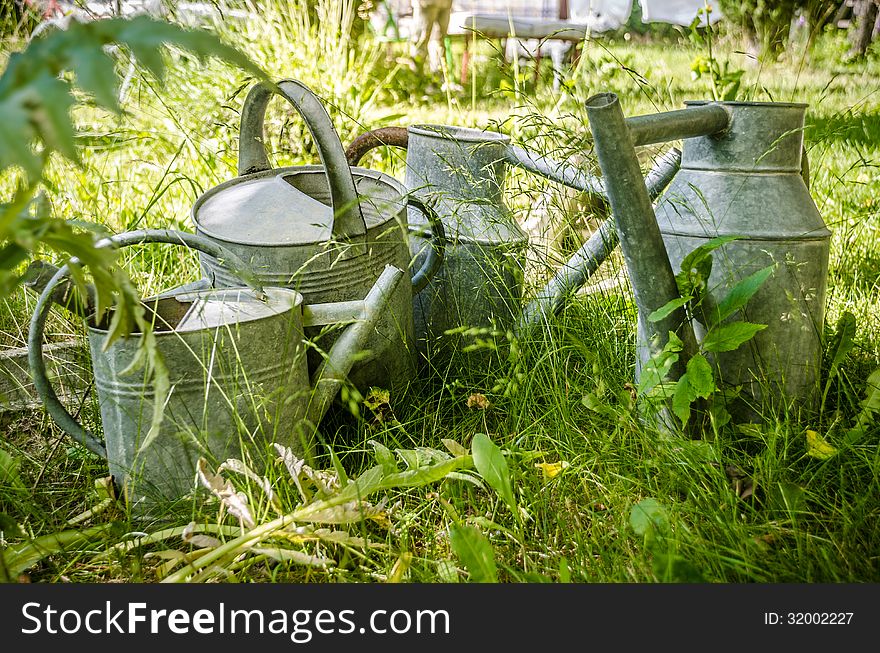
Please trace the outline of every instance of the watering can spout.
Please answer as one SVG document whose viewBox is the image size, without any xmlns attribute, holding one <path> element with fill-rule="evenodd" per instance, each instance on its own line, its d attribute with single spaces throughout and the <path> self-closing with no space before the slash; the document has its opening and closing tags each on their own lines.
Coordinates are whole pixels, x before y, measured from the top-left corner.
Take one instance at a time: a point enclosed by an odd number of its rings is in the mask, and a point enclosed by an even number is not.
<svg viewBox="0 0 880 653">
<path fill-rule="evenodd" d="M 363 351 L 381 316 L 385 313 L 404 274 L 402 270 L 392 265 L 387 265 L 362 302 L 345 302 L 345 304 L 356 304 L 360 310 L 355 323 L 343 331 L 330 350 L 327 357 L 315 373 L 312 379 L 313 394 L 306 417 L 311 424 L 316 425 L 321 421 L 356 361 L 358 353 Z"/>
</svg>

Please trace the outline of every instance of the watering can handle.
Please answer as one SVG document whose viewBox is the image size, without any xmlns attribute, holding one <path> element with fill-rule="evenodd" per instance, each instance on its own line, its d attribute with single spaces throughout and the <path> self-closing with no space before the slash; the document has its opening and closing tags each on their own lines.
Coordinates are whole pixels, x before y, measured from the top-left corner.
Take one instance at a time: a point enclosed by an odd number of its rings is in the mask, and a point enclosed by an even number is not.
<svg viewBox="0 0 880 653">
<path fill-rule="evenodd" d="M 38 299 L 29 327 L 28 340 L 28 361 L 33 383 L 47 410 L 58 426 L 75 440 L 97 455 L 107 458 L 106 449 L 100 440 L 82 426 L 66 409 L 60 401 L 48 377 L 43 352 L 43 333 L 46 320 L 53 304 L 52 297 L 53 290 L 70 274 L 70 267 L 66 264 L 57 271 L 44 288 Z M 157 242 L 184 245 L 231 263 L 234 270 L 241 270 L 245 267 L 238 257 L 221 246 L 201 236 L 185 232 L 166 230 L 138 230 L 117 235 L 97 243 L 96 247 L 122 247 L 136 244 Z M 242 285 L 249 286 L 262 294 L 262 289 L 240 279 Z"/>
<path fill-rule="evenodd" d="M 407 203 L 424 215 L 431 231 L 431 249 L 421 268 L 412 278 L 413 294 L 417 294 L 424 289 L 442 265 L 446 242 L 445 230 L 442 221 L 432 207 L 413 195 L 408 195 Z M 365 154 L 372 149 L 382 146 L 392 146 L 404 149 L 408 148 L 408 130 L 403 127 L 386 127 L 363 133 L 354 139 L 345 152 L 349 165 L 356 166 Z"/>
<path fill-rule="evenodd" d="M 442 221 L 432 207 L 413 195 L 409 195 L 406 202 L 424 215 L 431 231 L 430 250 L 420 269 L 412 276 L 412 292 L 414 296 L 423 290 L 441 267 L 445 253 L 446 239 L 445 230 Z"/>
<path fill-rule="evenodd" d="M 332 233 L 336 239 L 357 237 L 366 235 L 366 226 L 361 210 L 355 183 L 350 171 L 340 139 L 326 110 L 317 97 L 308 87 L 296 80 L 286 79 L 274 85 L 259 83 L 250 90 L 242 106 L 239 149 L 238 174 L 243 175 L 270 170 L 271 168 L 263 141 L 263 132 L 266 108 L 272 95 L 276 93 L 287 99 L 303 119 L 318 150 L 319 156 L 327 176 L 334 219 Z"/>
</svg>

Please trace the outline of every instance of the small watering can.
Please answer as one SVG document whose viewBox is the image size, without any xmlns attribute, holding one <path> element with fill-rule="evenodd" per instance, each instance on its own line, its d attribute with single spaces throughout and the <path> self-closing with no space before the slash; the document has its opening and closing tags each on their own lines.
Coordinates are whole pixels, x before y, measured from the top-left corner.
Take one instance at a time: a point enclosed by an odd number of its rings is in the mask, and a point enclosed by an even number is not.
<svg viewBox="0 0 880 653">
<path fill-rule="evenodd" d="M 603 182 L 572 166 L 512 145 L 508 136 L 497 132 L 444 125 L 381 128 L 358 136 L 345 151 L 350 165 L 356 165 L 369 150 L 382 145 L 407 148 L 405 186 L 422 196 L 432 198 L 446 232 L 447 244 L 442 268 L 414 303 L 416 339 L 423 354 L 435 349 L 457 351 L 471 343 L 446 332 L 471 327 L 510 329 L 522 334 L 562 307 L 564 300 L 582 285 L 616 246 L 616 233 L 607 222 L 581 251 L 577 253 L 522 314 L 523 277 L 528 239 L 504 201 L 503 192 L 509 164 L 606 201 Z M 646 179 L 652 195 L 657 197 L 678 169 L 678 155 L 664 155 Z M 424 228 L 425 218 L 410 212 L 410 224 Z M 418 258 L 425 242 L 412 239 L 413 254 Z"/>
<path fill-rule="evenodd" d="M 432 231 L 430 252 L 408 283 L 398 285 L 349 377 L 363 392 L 372 385 L 394 390 L 405 386 L 415 375 L 415 356 L 412 300 L 438 269 L 443 257 L 444 229 L 436 214 L 417 198 L 408 195 L 403 184 L 383 173 L 350 167 L 331 119 L 315 94 L 297 80 L 283 80 L 274 87 L 261 83 L 251 89 L 242 108 L 238 168 L 239 176 L 205 192 L 191 209 L 196 232 L 239 256 L 262 284 L 292 288 L 301 293 L 308 304 L 362 299 L 388 264 L 407 271 L 411 261 L 406 213 L 408 205 L 423 214 Z M 321 164 L 272 169 L 262 140 L 266 107 L 274 92 L 287 99 L 305 121 L 319 152 Z M 201 257 L 204 272 L 219 286 L 235 283 L 227 271 L 208 254 Z M 328 348 L 336 335 L 328 333 L 318 337 L 318 329 L 305 329 L 321 348 Z M 320 352 L 309 351 L 309 366 L 314 370 L 321 361 Z"/>
<path fill-rule="evenodd" d="M 246 286 L 240 279 L 235 287 L 190 291 L 180 288 L 143 301 L 154 321 L 153 343 L 167 370 L 167 394 L 143 368 L 133 365 L 142 345 L 143 334 L 118 339 L 105 348 L 108 320 L 88 323 L 88 336 L 105 441 L 88 432 L 62 405 L 47 377 L 42 351 L 42 335 L 55 290 L 70 273 L 66 265 L 53 276 L 40 295 L 29 330 L 29 364 L 36 389 L 56 423 L 75 440 L 108 460 L 110 471 L 136 513 L 145 513 L 158 501 L 180 499 L 194 488 L 197 458 L 204 456 L 218 462 L 233 457 L 259 463 L 272 457 L 272 444 L 280 443 L 308 457 L 315 429 L 396 291 L 404 272 L 388 265 L 362 301 L 306 306 L 300 293 L 286 288 Z M 188 233 L 147 229 L 118 235 L 100 244 L 115 247 L 157 242 L 186 245 L 229 265 L 225 272 L 234 283 L 241 262 L 232 253 L 204 238 Z M 350 323 L 336 340 L 327 357 L 310 380 L 305 355 L 304 327 L 341 321 Z M 161 402 L 162 420 L 154 427 L 156 403 Z"/>
<path fill-rule="evenodd" d="M 680 375 L 688 358 L 704 338 L 714 316 L 720 316 L 719 303 L 745 278 L 772 265 L 772 275 L 744 305 L 722 319 L 721 326 L 739 320 L 765 325 L 752 340 L 731 351 L 714 351 L 713 362 L 723 385 L 743 390 L 730 410 L 737 421 L 759 421 L 760 411 L 768 401 L 778 410 L 814 408 L 817 396 L 830 242 L 830 233 L 810 195 L 803 139 L 806 104 L 767 102 L 688 102 L 683 110 L 625 118 L 614 93 L 601 93 L 587 100 L 586 108 L 639 311 L 640 365 L 662 345 L 669 330 L 679 330 L 685 347 L 671 376 Z M 652 323 L 646 316 L 679 297 L 674 275 L 689 252 L 723 235 L 738 237 L 715 249 L 704 308 L 689 323 L 681 308 Z M 643 185 L 628 182 L 639 171 L 634 146 L 683 139 L 682 168 L 653 210 Z"/>
</svg>

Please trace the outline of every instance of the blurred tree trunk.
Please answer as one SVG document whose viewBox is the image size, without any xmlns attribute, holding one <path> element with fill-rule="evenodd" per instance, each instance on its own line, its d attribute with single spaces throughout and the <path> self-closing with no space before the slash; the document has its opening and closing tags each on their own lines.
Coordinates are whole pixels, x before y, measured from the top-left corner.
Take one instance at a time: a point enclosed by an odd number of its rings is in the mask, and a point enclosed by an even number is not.
<svg viewBox="0 0 880 653">
<path fill-rule="evenodd" d="M 850 28 L 851 49 L 848 54 L 852 57 L 864 57 L 873 38 L 874 30 L 880 4 L 880 0 L 856 0 L 853 11 L 853 21 Z"/>
</svg>

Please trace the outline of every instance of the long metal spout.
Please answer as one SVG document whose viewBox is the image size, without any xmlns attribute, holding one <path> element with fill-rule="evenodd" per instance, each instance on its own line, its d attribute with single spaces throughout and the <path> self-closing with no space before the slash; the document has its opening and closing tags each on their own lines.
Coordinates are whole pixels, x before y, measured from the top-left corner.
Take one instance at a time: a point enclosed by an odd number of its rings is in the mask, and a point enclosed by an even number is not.
<svg viewBox="0 0 880 653">
<path fill-rule="evenodd" d="M 685 344 L 677 365 L 669 372 L 673 381 L 683 373 L 687 360 L 698 350 L 693 328 L 682 308 L 677 309 L 665 318 L 655 322 L 647 321 L 649 315 L 669 302 L 680 297 L 676 281 L 659 228 L 648 191 L 642 179 L 638 160 L 631 135 L 616 95 L 612 93 L 601 93 L 593 96 L 586 101 L 586 109 L 616 228 L 639 310 L 639 329 L 651 355 L 659 353 L 668 341 L 668 333 L 673 330 Z"/>
<path fill-rule="evenodd" d="M 569 297 L 581 287 L 597 270 L 619 243 L 619 239 L 613 223 L 613 218 L 605 220 L 580 249 L 561 267 L 550 281 L 525 308 L 517 326 L 517 332 L 521 337 L 527 335 L 535 328 L 560 311 Z M 679 169 L 681 160 L 681 152 L 674 147 L 659 157 L 645 179 L 645 183 L 651 200 L 656 199 L 671 181 Z M 603 189 L 602 197 L 607 200 Z"/>
<path fill-rule="evenodd" d="M 356 361 L 356 355 L 363 350 L 370 334 L 375 327 L 380 316 L 385 312 L 397 286 L 404 276 L 403 270 L 387 264 L 384 270 L 364 299 L 361 319 L 345 329 L 330 349 L 327 357 L 314 374 L 311 384 L 314 390 L 306 417 L 311 424 L 316 426 L 324 416 Z"/>
</svg>

